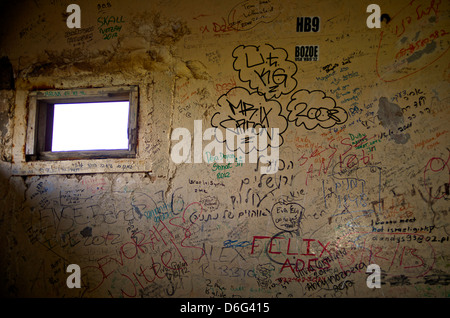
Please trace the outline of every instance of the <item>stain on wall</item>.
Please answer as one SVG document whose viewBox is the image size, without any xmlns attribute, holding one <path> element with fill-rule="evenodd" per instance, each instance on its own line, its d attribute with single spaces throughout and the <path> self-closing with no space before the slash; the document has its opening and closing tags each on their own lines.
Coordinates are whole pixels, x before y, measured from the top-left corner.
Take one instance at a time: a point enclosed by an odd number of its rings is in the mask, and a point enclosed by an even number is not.
<svg viewBox="0 0 450 318">
<path fill-rule="evenodd" d="M 444 1 L 385 1 L 378 3 L 389 18 L 382 21 L 380 30 L 366 27 L 368 2 L 323 0 L 312 3 L 273 0 L 223 1 L 79 1 L 82 19 L 80 29 L 67 29 L 65 1 L 31 1 L 3 4 L 1 24 L 0 151 L 0 238 L 1 294 L 8 297 L 334 297 L 449 297 L 450 258 L 450 168 L 448 50 L 450 42 L 449 3 Z M 137 158 L 48 161 L 26 161 L 25 152 L 30 92 L 122 86 L 136 84 L 139 88 Z M 190 132 L 189 162 L 174 163 L 171 152 L 179 141 L 171 137 L 178 127 Z M 261 136 L 247 137 L 242 144 L 232 143 L 228 130 L 279 129 L 279 140 L 270 134 L 261 148 Z M 68 264 L 78 264 L 81 269 L 81 288 L 69 289 L 66 284 Z M 381 270 L 381 288 L 367 288 L 368 265 L 377 263 Z M 198 149 L 206 151 L 205 156 L 195 157 Z M 278 150 L 278 157 L 268 158 Z"/>
<path fill-rule="evenodd" d="M 382 126 L 387 129 L 391 129 L 395 130 L 396 127 L 401 127 L 404 122 L 403 113 L 402 109 L 398 105 L 394 103 L 390 103 L 386 97 L 381 97 L 379 100 L 379 106 L 377 116 L 379 119 Z M 407 142 L 409 138 L 409 134 L 403 134 L 399 132 L 391 135 L 391 139 L 398 143 L 403 144 Z"/>
</svg>

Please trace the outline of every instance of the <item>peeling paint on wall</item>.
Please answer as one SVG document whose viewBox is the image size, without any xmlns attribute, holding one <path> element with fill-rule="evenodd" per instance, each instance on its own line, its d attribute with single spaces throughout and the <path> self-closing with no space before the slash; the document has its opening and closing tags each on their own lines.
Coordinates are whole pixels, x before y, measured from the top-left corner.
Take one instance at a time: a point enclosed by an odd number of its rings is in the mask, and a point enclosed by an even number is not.
<svg viewBox="0 0 450 318">
<path fill-rule="evenodd" d="M 105 1 L 81 1 L 82 29 L 67 29 L 65 7 L 61 2 L 25 1 L 23 8 L 11 2 L 1 14 L 0 77 L 0 235 L 1 294 L 10 297 L 187 297 L 282 297 L 449 297 L 450 160 L 448 55 L 450 3 L 432 1 L 386 1 L 381 10 L 393 18 L 383 20 L 380 30 L 366 28 L 366 6 L 359 1 L 343 2 L 325 0 L 307 4 L 296 1 Z M 129 85 L 139 86 L 137 158 L 48 161 L 31 161 L 25 155 L 31 91 L 54 92 Z M 238 145 L 225 138 L 226 129 L 279 128 L 279 157 L 272 161 L 265 160 L 274 152 L 276 141 L 268 138 L 267 149 L 259 149 L 250 136 Z M 171 153 L 179 141 L 171 138 L 176 128 L 189 130 L 189 156 L 193 159 L 197 148 L 220 149 L 201 158 L 200 162 L 173 163 Z M 66 287 L 66 267 L 77 263 L 81 269 L 81 289 Z M 381 288 L 367 288 L 367 269 L 372 263 L 381 266 Z M 316 32 L 298 32 L 297 24 L 301 17 L 319 17 Z M 298 47 L 321 49 L 319 59 L 295 59 Z M 266 154 L 249 161 L 250 149 L 231 159 L 226 152 L 252 146 Z M 201 123 L 201 134 L 195 134 L 195 122 Z M 261 173 L 263 165 L 269 173 Z"/>
</svg>

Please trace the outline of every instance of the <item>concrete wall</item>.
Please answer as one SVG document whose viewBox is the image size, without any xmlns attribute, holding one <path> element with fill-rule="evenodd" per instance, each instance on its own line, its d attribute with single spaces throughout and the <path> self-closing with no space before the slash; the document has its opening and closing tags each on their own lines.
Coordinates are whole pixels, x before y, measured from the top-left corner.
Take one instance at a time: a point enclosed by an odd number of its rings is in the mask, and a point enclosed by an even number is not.
<svg viewBox="0 0 450 318">
<path fill-rule="evenodd" d="M 1 11 L 0 170 L 0 241 L 1 291 L 4 296 L 63 297 L 449 297 L 449 203 L 450 152 L 449 133 L 450 68 L 448 51 L 450 38 L 449 1 L 378 1 L 382 14 L 388 15 L 379 28 L 368 28 L 366 8 L 372 1 L 283 1 L 279 0 L 217 1 L 160 1 L 76 0 L 81 8 L 81 29 L 68 29 L 66 8 L 72 1 L 52 1 L 34 0 L 3 4 Z M 38 90 L 82 89 L 125 85 L 139 85 L 138 134 L 138 158 L 48 162 L 24 160 L 30 92 Z M 260 173 L 261 163 L 234 163 L 224 170 L 225 163 L 211 162 L 174 164 L 170 150 L 179 142 L 170 140 L 175 128 L 187 128 L 194 138 L 194 120 L 201 121 L 201 132 L 212 127 L 260 126 L 280 129 L 278 172 Z M 72 290 L 66 286 L 68 264 L 80 265 L 82 286 Z M 368 265 L 377 264 L 381 269 L 381 288 L 367 288 Z M 300 17 L 319 17 L 319 31 L 300 32 L 297 22 Z M 311 46 L 319 60 L 301 60 L 298 54 L 306 50 L 300 46 Z"/>
</svg>

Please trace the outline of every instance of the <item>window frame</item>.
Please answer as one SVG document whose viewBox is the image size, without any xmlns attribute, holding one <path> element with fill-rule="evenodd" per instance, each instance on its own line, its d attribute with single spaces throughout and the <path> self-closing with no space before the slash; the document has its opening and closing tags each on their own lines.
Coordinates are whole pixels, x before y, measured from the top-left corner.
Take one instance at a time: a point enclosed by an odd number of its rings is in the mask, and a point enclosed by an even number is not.
<svg viewBox="0 0 450 318">
<path fill-rule="evenodd" d="M 25 154 L 27 161 L 43 161 L 90 159 L 125 158 L 136 158 L 137 148 L 137 120 L 138 98 L 138 86 L 119 86 L 121 87 L 100 88 L 57 90 L 35 91 L 30 93 Z M 54 110 L 54 104 L 76 103 L 112 102 L 115 101 L 129 101 L 128 130 L 128 149 L 110 150 L 92 150 L 70 151 L 51 151 Z"/>
</svg>

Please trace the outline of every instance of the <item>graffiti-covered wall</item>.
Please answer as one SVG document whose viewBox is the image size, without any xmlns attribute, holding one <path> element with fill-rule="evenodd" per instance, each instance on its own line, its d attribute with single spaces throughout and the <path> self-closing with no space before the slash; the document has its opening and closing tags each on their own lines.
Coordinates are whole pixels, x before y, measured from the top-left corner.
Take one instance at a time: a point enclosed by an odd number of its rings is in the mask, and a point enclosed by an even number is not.
<svg viewBox="0 0 450 318">
<path fill-rule="evenodd" d="M 0 170 L 0 257 L 2 295 L 15 297 L 448 297 L 450 273 L 449 159 L 450 81 L 450 2 L 430 0 L 381 1 L 370 11 L 371 1 L 293 1 L 269 0 L 197 1 L 78 0 L 81 27 L 69 28 L 67 7 L 72 1 L 32 1 L 4 3 L 1 11 Z M 36 91 L 51 97 L 68 91 L 83 95 L 88 89 L 138 86 L 136 157 L 126 158 L 55 160 L 29 160 L 26 154 L 32 96 Z M 68 288 L 68 264 L 80 266 L 81 288 Z"/>
</svg>

